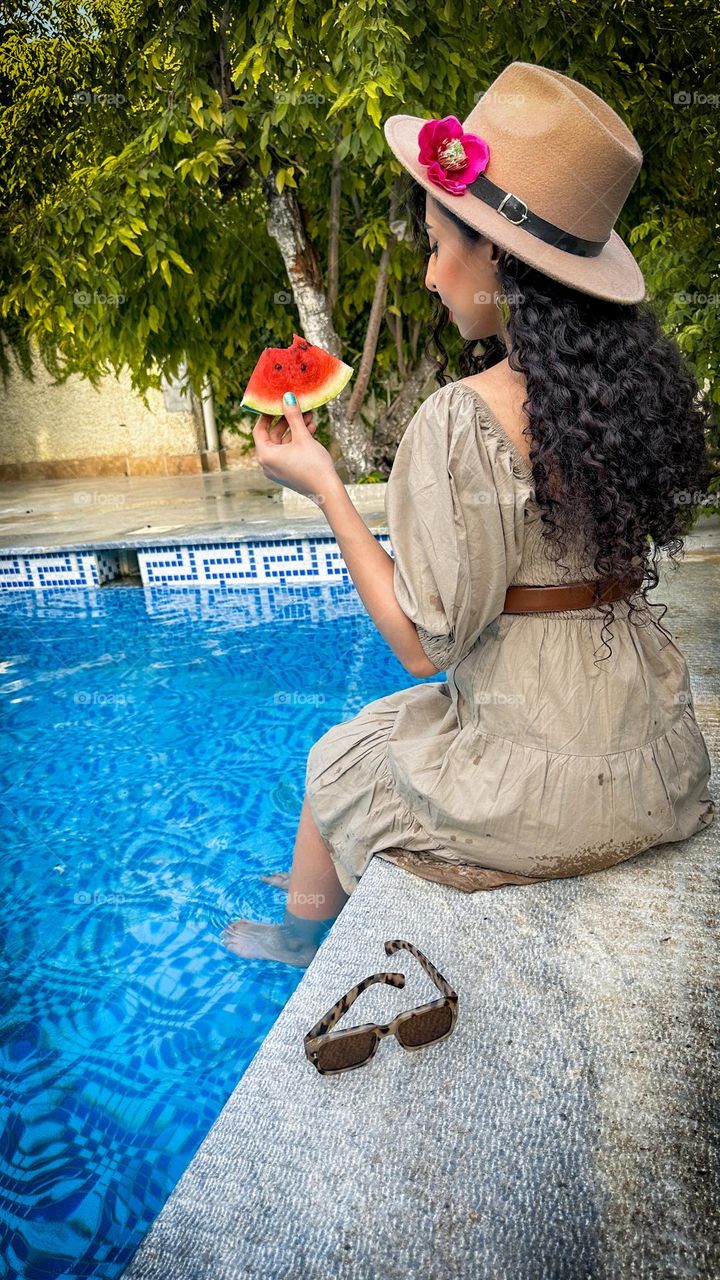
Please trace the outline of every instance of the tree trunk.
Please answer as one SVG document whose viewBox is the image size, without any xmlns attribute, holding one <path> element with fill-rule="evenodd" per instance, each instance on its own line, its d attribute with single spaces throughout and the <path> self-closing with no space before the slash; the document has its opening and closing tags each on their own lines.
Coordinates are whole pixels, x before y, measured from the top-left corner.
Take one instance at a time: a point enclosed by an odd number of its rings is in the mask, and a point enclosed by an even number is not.
<svg viewBox="0 0 720 1280">
<path fill-rule="evenodd" d="M 374 364 L 379 334 L 383 317 L 386 313 L 387 285 L 391 248 L 390 241 L 386 246 L 381 255 L 360 366 L 350 401 L 348 412 L 353 419 L 359 412 L 363 402 Z M 399 193 L 399 180 L 395 179 L 390 195 L 389 224 L 393 235 L 397 235 L 395 230 Z"/>
<path fill-rule="evenodd" d="M 391 405 L 377 420 L 371 440 L 360 416 L 375 358 L 379 333 L 385 311 L 390 250 L 389 244 L 381 254 L 372 306 L 362 356 L 352 392 L 347 390 L 326 406 L 332 433 L 341 451 L 350 484 L 372 469 L 390 470 L 398 441 L 435 369 L 433 360 L 425 356 L 408 371 Z M 269 209 L 268 232 L 278 245 L 298 310 L 301 333 L 309 340 L 342 360 L 341 345 L 335 329 L 318 257 L 307 232 L 295 189 L 287 186 L 278 193 L 274 164 L 262 185 Z M 395 220 L 399 187 L 395 181 L 390 198 L 390 222 L 392 234 L 401 239 L 405 229 Z M 401 342 L 402 328 L 399 323 L 391 327 L 397 344 Z M 416 325 L 412 338 L 416 342 L 420 331 Z"/>
<path fill-rule="evenodd" d="M 389 407 L 375 422 L 371 447 L 371 468 L 390 473 L 398 443 L 404 432 L 420 401 L 439 385 L 434 380 L 432 376 L 437 366 L 432 358 L 425 356 L 409 373 Z"/>
<path fill-rule="evenodd" d="M 269 208 L 268 233 L 276 242 L 282 256 L 298 310 L 301 334 L 314 343 L 342 360 L 341 347 L 331 317 L 319 262 L 313 245 L 306 233 L 295 189 L 287 186 L 278 192 L 273 167 L 262 184 Z M 350 395 L 347 389 L 326 406 L 332 431 L 340 447 L 351 483 L 368 469 L 368 439 L 360 421 L 349 419 L 348 410 Z"/>
<path fill-rule="evenodd" d="M 381 323 L 385 308 L 390 249 L 387 245 L 381 255 L 375 287 L 360 365 L 356 377 L 348 408 L 348 414 L 351 419 L 356 418 L 363 403 L 374 364 Z"/>
</svg>

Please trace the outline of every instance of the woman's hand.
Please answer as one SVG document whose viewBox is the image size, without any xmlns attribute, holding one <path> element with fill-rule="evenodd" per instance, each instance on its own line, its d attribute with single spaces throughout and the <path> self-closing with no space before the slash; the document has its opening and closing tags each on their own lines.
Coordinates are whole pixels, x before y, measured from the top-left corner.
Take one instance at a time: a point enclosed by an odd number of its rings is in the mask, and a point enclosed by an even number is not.
<svg viewBox="0 0 720 1280">
<path fill-rule="evenodd" d="M 283 416 L 270 426 L 272 420 L 269 415 L 261 414 L 253 429 L 253 434 L 258 462 L 267 478 L 317 502 L 321 506 L 331 486 L 337 484 L 339 478 L 332 457 L 322 444 L 313 438 L 317 425 L 312 419 L 311 410 L 303 414 L 297 405 L 287 405 Z"/>
</svg>

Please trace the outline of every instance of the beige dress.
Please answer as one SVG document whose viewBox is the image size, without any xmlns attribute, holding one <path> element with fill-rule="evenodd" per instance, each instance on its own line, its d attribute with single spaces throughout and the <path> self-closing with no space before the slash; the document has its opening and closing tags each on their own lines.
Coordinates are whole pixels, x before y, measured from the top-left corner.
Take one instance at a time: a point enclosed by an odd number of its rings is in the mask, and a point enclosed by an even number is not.
<svg viewBox="0 0 720 1280">
<path fill-rule="evenodd" d="M 316 825 L 329 846 L 341 885 L 351 895 L 373 856 L 378 855 L 420 876 L 468 891 L 584 874 L 621 862 L 657 844 L 685 839 L 713 822 L 709 753 L 695 717 L 686 660 L 637 595 L 642 614 L 628 622 L 629 602 L 615 601 L 610 653 L 601 636 L 603 614 L 594 609 L 515 615 L 501 613 L 509 584 L 554 584 L 597 577 L 593 567 L 576 552 L 564 554 L 567 574 L 553 564 L 544 540 L 531 469 L 478 393 L 464 383 L 450 383 L 432 393 L 413 417 L 399 445 L 386 492 L 386 517 L 395 560 L 394 587 L 401 608 L 415 622 L 422 647 L 447 680 L 419 683 L 371 702 L 352 718 L 332 727 L 310 748 L 305 788 Z"/>
</svg>

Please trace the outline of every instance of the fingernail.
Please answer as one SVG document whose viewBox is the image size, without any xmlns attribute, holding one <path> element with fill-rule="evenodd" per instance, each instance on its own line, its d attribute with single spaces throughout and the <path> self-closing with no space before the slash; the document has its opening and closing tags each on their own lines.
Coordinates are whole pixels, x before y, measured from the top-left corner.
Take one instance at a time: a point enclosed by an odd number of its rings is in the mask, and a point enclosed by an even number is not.
<svg viewBox="0 0 720 1280">
<path fill-rule="evenodd" d="M 284 402 L 288 404 L 293 405 L 297 403 L 296 396 L 292 391 L 287 391 L 284 396 Z"/>
</svg>

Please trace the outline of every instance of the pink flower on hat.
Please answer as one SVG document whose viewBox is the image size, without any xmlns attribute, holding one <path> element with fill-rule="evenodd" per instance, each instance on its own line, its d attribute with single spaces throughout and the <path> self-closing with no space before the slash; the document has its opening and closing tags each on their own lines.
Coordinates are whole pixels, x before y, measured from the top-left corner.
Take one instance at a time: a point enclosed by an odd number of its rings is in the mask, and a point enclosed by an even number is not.
<svg viewBox="0 0 720 1280">
<path fill-rule="evenodd" d="M 431 119 L 422 126 L 418 135 L 420 164 L 428 166 L 428 178 L 452 194 L 463 195 L 467 186 L 486 168 L 489 161 L 489 147 L 486 141 L 477 135 L 464 132 L 460 121 L 453 115 L 438 119 Z"/>
</svg>

